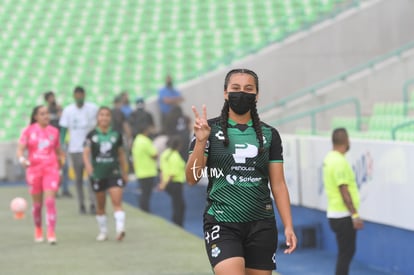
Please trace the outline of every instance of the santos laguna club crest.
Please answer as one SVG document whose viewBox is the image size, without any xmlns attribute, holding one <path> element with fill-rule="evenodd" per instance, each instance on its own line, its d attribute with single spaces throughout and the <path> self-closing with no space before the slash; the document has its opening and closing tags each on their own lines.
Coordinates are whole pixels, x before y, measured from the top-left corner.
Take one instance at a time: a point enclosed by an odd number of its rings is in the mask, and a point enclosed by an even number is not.
<svg viewBox="0 0 414 275">
<path fill-rule="evenodd" d="M 218 257 L 221 252 L 220 248 L 218 246 L 214 244 L 213 246 L 212 244 L 211 255 L 214 258 Z"/>
</svg>

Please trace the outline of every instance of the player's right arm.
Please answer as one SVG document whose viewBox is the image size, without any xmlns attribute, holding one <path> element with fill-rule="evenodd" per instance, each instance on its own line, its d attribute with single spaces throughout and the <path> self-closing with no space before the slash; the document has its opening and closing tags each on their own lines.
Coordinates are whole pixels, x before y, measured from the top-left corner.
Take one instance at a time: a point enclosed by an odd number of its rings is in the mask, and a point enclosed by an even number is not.
<svg viewBox="0 0 414 275">
<path fill-rule="evenodd" d="M 198 112 L 194 106 L 191 106 L 195 117 L 194 126 L 194 134 L 195 142 L 193 150 L 188 159 L 185 170 L 186 174 L 186 179 L 189 184 L 193 185 L 197 183 L 201 179 L 202 175 L 202 171 L 206 165 L 207 162 L 207 158 L 204 153 L 208 140 L 211 131 L 211 127 L 209 126 L 207 120 L 206 107 L 207 106 L 203 105 L 202 109 L 203 111 L 201 117 Z"/>
<path fill-rule="evenodd" d="M 86 138 L 83 151 L 83 160 L 85 167 L 85 169 L 88 175 L 91 176 L 93 175 L 93 168 L 91 160 L 91 141 L 89 133 L 88 136 Z"/>
<path fill-rule="evenodd" d="M 67 128 L 65 127 L 60 127 L 59 136 L 60 144 L 64 144 L 65 143 L 65 139 L 67 132 Z"/>
<path fill-rule="evenodd" d="M 24 152 L 26 149 L 26 145 L 21 143 L 20 142 L 17 146 L 17 150 L 16 154 L 20 164 L 24 167 L 25 167 L 29 166 L 29 162 L 24 156 Z"/>
<path fill-rule="evenodd" d="M 61 145 L 65 144 L 65 139 L 67 132 L 67 130 L 69 126 L 68 107 L 67 107 L 65 108 L 64 108 L 60 118 L 59 121 L 59 125 L 60 129 L 59 134 L 60 143 Z"/>
<path fill-rule="evenodd" d="M 30 165 L 29 161 L 25 158 L 24 153 L 27 148 L 28 134 L 27 127 L 22 133 L 22 134 L 19 140 L 17 147 L 16 155 L 19 162 L 23 167 L 26 167 Z"/>
</svg>

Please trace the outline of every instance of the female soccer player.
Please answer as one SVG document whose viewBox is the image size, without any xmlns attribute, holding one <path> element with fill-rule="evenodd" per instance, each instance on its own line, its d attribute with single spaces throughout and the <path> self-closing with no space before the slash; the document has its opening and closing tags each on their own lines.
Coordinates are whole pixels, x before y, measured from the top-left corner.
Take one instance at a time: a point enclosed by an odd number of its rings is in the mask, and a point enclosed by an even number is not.
<svg viewBox="0 0 414 275">
<path fill-rule="evenodd" d="M 86 170 L 90 178 L 91 184 L 96 196 L 97 205 L 96 216 L 100 232 L 97 237 L 97 241 L 102 241 L 107 240 L 107 222 L 105 210 L 106 190 L 109 193 L 113 206 L 116 225 L 116 239 L 120 241 L 125 237 L 125 213 L 122 207 L 122 200 L 123 188 L 128 180 L 128 165 L 125 152 L 122 143 L 122 137 L 119 132 L 112 130 L 111 125 L 112 116 L 111 111 L 108 107 L 102 107 L 98 110 L 97 117 L 97 127 L 88 134 L 85 141 L 83 156 Z"/>
<path fill-rule="evenodd" d="M 232 274 L 237 275 L 270 275 L 275 268 L 275 253 L 277 246 L 277 231 L 273 206 L 270 194 L 270 190 L 284 225 L 287 249 L 283 252 L 291 253 L 295 250 L 297 241 L 294 232 L 291 215 L 289 195 L 284 177 L 281 139 L 277 130 L 259 120 L 256 105 L 259 88 L 258 77 L 254 72 L 246 69 L 234 69 L 226 75 L 224 85 L 224 105 L 220 117 L 207 120 L 206 108 L 204 105 L 201 116 L 193 105 L 195 118 L 194 136 L 190 149 L 190 154 L 186 167 L 186 179 L 191 184 L 197 183 L 203 175 L 207 174 L 209 182 L 207 189 L 207 205 L 204 216 L 205 247 L 211 264 L 216 275 Z"/>
<path fill-rule="evenodd" d="M 32 112 L 30 125 L 24 129 L 20 137 L 17 150 L 17 156 L 20 162 L 26 169 L 26 179 L 32 199 L 33 206 L 32 211 L 35 227 L 35 231 L 34 238 L 35 242 L 43 242 L 42 217 L 42 211 L 43 199 L 46 206 L 47 234 L 47 239 L 49 243 L 54 244 L 57 242 L 55 231 L 57 213 L 55 199 L 56 193 L 59 187 L 59 172 L 60 166 L 64 161 L 64 154 L 60 146 L 58 129 L 49 124 L 49 114 L 46 106 L 36 106 Z M 28 159 L 24 157 L 25 150 L 28 150 Z"/>
<path fill-rule="evenodd" d="M 172 221 L 179 226 L 183 227 L 184 220 L 185 204 L 183 194 L 183 186 L 185 182 L 185 162 L 180 153 L 182 143 L 181 136 L 176 135 L 170 137 L 167 143 L 167 149 L 161 154 L 160 158 L 161 182 L 159 186 L 159 190 L 164 190 L 171 196 L 172 202 Z"/>
</svg>

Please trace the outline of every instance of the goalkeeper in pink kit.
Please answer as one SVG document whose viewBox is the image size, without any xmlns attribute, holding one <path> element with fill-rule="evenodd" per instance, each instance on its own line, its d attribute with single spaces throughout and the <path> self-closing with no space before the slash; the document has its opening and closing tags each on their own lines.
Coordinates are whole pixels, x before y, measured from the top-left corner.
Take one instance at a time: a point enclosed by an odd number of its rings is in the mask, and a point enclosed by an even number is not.
<svg viewBox="0 0 414 275">
<path fill-rule="evenodd" d="M 55 199 L 56 193 L 59 187 L 59 181 L 60 177 L 59 172 L 60 166 L 64 160 L 64 154 L 60 147 L 58 130 L 49 124 L 49 115 L 46 106 L 38 106 L 33 109 L 30 125 L 23 130 L 18 143 L 17 156 L 20 162 L 26 169 L 26 179 L 32 199 L 33 206 L 32 213 L 35 226 L 35 234 L 34 238 L 35 242 L 43 242 L 42 217 L 42 212 L 43 200 L 46 207 L 47 237 L 48 242 L 52 244 L 56 243 L 55 227 L 56 223 L 56 206 Z M 23 155 L 27 149 L 27 158 Z"/>
</svg>

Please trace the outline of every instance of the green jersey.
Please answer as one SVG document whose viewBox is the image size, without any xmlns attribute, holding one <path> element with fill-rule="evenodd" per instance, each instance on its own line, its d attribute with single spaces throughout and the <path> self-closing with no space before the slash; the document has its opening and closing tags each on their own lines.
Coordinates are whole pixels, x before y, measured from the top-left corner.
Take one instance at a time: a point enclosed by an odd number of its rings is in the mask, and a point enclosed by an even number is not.
<svg viewBox="0 0 414 275">
<path fill-rule="evenodd" d="M 115 178 L 120 177 L 120 166 L 118 156 L 118 152 L 119 148 L 122 148 L 122 137 L 120 133 L 111 129 L 104 133 L 97 128 L 87 134 L 84 147 L 89 147 L 91 152 L 91 159 L 93 168 L 93 174 L 92 176 L 96 179 L 100 179 Z"/>
<path fill-rule="evenodd" d="M 251 121 L 244 125 L 240 125 L 231 120 L 228 121 L 227 131 L 229 139 L 229 145 L 225 147 L 223 132 L 220 123 L 220 117 L 208 121 L 211 131 L 205 150 L 207 158 L 207 168 L 203 171 L 203 175 L 194 176 L 207 176 L 209 181 L 207 189 L 207 205 L 206 212 L 215 217 L 216 221 L 227 222 L 245 222 L 274 217 L 273 205 L 268 184 L 269 180 L 269 162 L 283 162 L 281 139 L 276 129 L 262 122 L 260 124 L 263 136 L 264 150 L 259 153 L 259 142 Z M 194 138 L 189 151 L 193 149 L 195 142 Z M 192 164 L 195 168 L 197 163 Z"/>
</svg>

